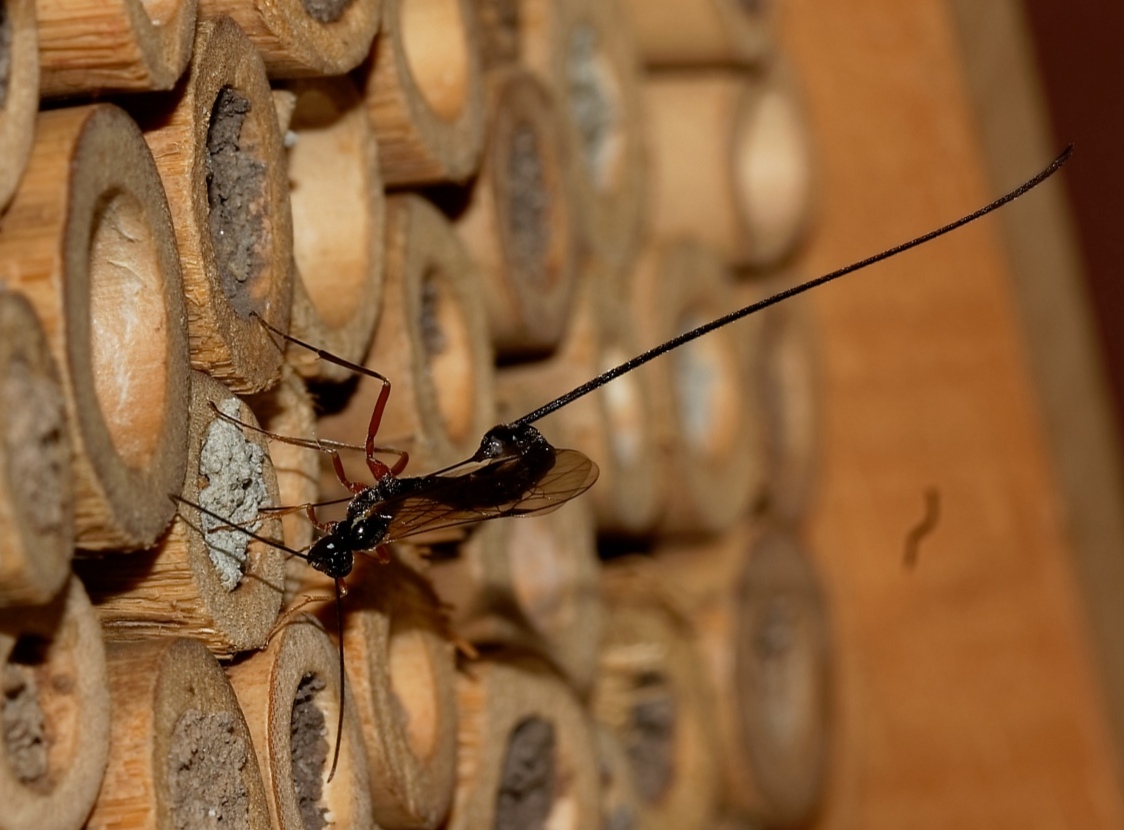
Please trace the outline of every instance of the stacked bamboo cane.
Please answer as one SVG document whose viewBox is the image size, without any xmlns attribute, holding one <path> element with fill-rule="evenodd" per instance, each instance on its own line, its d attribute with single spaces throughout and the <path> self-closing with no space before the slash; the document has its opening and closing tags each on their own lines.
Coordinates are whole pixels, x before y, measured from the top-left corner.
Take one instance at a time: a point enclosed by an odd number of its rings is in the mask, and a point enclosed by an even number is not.
<svg viewBox="0 0 1124 830">
<path fill-rule="evenodd" d="M 798 531 L 814 482 L 815 357 L 806 322 L 786 310 L 713 335 L 562 410 L 542 427 L 556 446 L 574 446 L 601 466 L 595 490 L 548 516 L 456 529 L 394 546 L 389 565 L 361 556 L 337 622 L 332 582 L 283 550 L 307 551 L 333 507 L 302 507 L 347 496 L 340 481 L 366 481 L 362 452 L 381 384 L 361 371 L 383 374 L 394 384 L 376 442 L 410 458 L 405 474 L 423 474 L 471 456 L 482 434 L 646 348 L 782 285 L 809 216 L 809 147 L 793 79 L 776 47 L 767 10 L 732 0 L 648 3 L 589 0 L 179 0 L 158 4 L 0 0 L 0 431 L 0 676 L 4 689 L 0 827 L 561 827 L 703 827 L 719 818 L 788 827 L 812 816 L 823 789 L 829 659 L 823 599 Z M 328 351 L 336 363 L 275 337 L 268 326 Z"/>
</svg>

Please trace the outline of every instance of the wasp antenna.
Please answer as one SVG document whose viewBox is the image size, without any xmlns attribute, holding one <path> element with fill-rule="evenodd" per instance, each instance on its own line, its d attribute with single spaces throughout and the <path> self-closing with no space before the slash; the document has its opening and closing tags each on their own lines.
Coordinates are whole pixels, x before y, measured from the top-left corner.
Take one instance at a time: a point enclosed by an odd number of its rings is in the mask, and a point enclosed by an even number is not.
<svg viewBox="0 0 1124 830">
<path fill-rule="evenodd" d="M 227 525 L 229 529 L 239 531 L 252 539 L 299 558 L 308 561 L 307 554 L 299 551 L 240 526 L 230 524 L 230 520 L 202 506 L 175 494 L 169 494 L 169 498 L 178 505 L 186 505 L 213 519 Z"/>
<path fill-rule="evenodd" d="M 340 687 L 339 708 L 337 723 L 337 735 L 331 768 L 327 780 L 327 784 L 332 781 L 337 770 L 340 754 L 344 724 L 345 690 L 346 682 L 345 676 L 344 633 L 342 610 L 341 580 L 337 579 L 335 583 L 336 603 L 336 616 Z"/>
<path fill-rule="evenodd" d="M 977 210 L 941 227 L 857 262 L 789 288 L 681 334 L 603 373 L 516 420 L 514 424 L 530 424 L 584 396 L 617 378 L 662 355 L 713 331 L 792 297 L 910 250 L 973 222 L 1020 197 L 1054 175 L 1071 157 L 1075 145 L 1070 144 L 1046 168 L 1016 188 Z"/>
</svg>

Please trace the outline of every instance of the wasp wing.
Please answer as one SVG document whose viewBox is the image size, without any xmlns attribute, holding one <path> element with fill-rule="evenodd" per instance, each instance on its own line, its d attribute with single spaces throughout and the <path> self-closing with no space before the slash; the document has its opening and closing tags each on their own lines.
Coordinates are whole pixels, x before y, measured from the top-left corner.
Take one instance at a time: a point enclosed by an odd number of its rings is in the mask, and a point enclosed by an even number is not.
<svg viewBox="0 0 1124 830">
<path fill-rule="evenodd" d="M 411 492 L 381 504 L 380 508 L 393 516 L 385 540 L 391 542 L 450 527 L 501 517 L 539 515 L 551 512 L 586 491 L 597 479 L 599 470 L 592 460 L 576 450 L 557 449 L 552 467 L 541 477 L 518 493 L 495 499 L 489 497 L 489 484 L 518 473 L 519 458 L 499 459 L 458 475 L 435 475 L 419 479 Z"/>
</svg>

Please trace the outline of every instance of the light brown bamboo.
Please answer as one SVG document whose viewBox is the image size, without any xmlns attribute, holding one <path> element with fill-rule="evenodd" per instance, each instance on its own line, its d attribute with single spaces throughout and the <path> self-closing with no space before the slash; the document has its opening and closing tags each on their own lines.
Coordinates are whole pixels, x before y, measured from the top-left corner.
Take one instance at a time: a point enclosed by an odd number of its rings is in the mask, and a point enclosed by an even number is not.
<svg viewBox="0 0 1124 830">
<path fill-rule="evenodd" d="M 598 679 L 589 703 L 594 718 L 608 727 L 622 744 L 630 761 L 634 787 L 638 796 L 637 826 L 686 830 L 707 827 L 717 805 L 719 774 L 712 708 L 702 674 L 701 660 L 686 623 L 666 600 L 656 578 L 646 570 L 647 562 L 622 559 L 611 562 L 604 570 L 606 616 Z"/>
<path fill-rule="evenodd" d="M 402 564 L 400 552 L 392 563 L 384 565 L 362 556 L 347 581 L 350 590 L 344 601 L 344 647 L 349 681 L 348 692 L 357 708 L 367 751 L 374 817 L 378 826 L 390 830 L 432 830 L 442 824 L 451 803 L 456 773 L 456 720 L 454 648 L 449 638 L 442 608 L 428 581 L 413 567 Z M 332 595 L 325 576 L 306 568 L 305 593 L 310 596 Z M 319 611 L 323 619 L 334 619 L 335 610 L 328 604 Z"/>
<path fill-rule="evenodd" d="M 45 603 L 58 592 L 70 575 L 69 565 L 74 543 L 73 492 L 71 473 L 71 447 L 60 377 L 40 323 L 27 299 L 0 286 L 0 537 L 3 541 L 0 556 L 0 607 Z"/>
<path fill-rule="evenodd" d="M 261 830 L 271 827 L 265 789 L 246 720 L 221 666 L 201 643 L 190 639 L 169 637 L 129 643 L 110 643 L 107 647 L 112 714 L 109 765 L 98 801 L 86 827 L 90 830 L 225 827 Z"/>
<path fill-rule="evenodd" d="M 762 74 L 729 70 L 670 71 L 650 74 L 643 84 L 650 126 L 650 142 L 654 181 L 652 222 L 654 232 L 665 239 L 690 234 L 713 245 L 734 264 L 763 268 L 787 257 L 803 238 L 812 217 L 814 181 L 810 132 L 792 73 L 784 63 L 775 61 Z"/>
<path fill-rule="evenodd" d="M 187 426 L 188 368 L 181 273 L 168 209 L 152 159 L 134 122 L 122 111 L 108 104 L 44 112 L 39 116 L 35 146 L 20 191 L 6 213 L 0 233 L 0 281 L 29 297 L 44 327 L 62 379 L 74 453 L 75 522 L 78 546 L 94 549 L 137 548 L 153 544 L 175 512 L 167 494 L 178 492 L 183 480 Z"/>
<path fill-rule="evenodd" d="M 718 730 L 722 800 L 726 809 L 748 815 L 768 826 L 800 826 L 816 813 L 824 795 L 828 746 L 831 734 L 829 709 L 831 660 L 826 604 L 818 576 L 795 537 L 757 520 L 744 520 L 730 532 L 712 542 L 664 545 L 657 549 L 654 571 L 666 594 L 688 622 L 713 693 L 713 711 Z"/>
<path fill-rule="evenodd" d="M 74 577 L 50 604 L 0 611 L 0 684 L 3 688 L 3 736 L 0 740 L 0 792 L 5 830 L 68 830 L 82 826 L 98 795 L 110 748 L 110 707 L 104 646 L 97 620 L 79 580 Z"/>
<path fill-rule="evenodd" d="M 368 110 L 378 140 L 383 178 L 390 186 L 413 185 L 444 181 L 463 182 L 476 171 L 483 142 L 484 122 L 483 89 L 477 39 L 475 12 L 470 0 L 384 0 L 381 27 L 370 59 L 360 69 Z"/>
<path fill-rule="evenodd" d="M 538 426 L 556 446 L 570 446 L 588 455 L 600 468 L 599 480 L 585 497 L 593 503 L 598 530 L 612 534 L 636 535 L 652 528 L 663 492 L 658 480 L 654 402 L 649 376 L 633 371 L 613 381 L 609 386 L 568 405 Z M 627 310 L 613 290 L 613 269 L 592 260 L 585 266 L 567 333 L 556 354 L 547 360 L 503 368 L 496 373 L 496 393 L 502 420 L 511 421 L 641 352 Z"/>
<path fill-rule="evenodd" d="M 302 616 L 282 626 L 265 650 L 231 666 L 227 671 L 245 716 L 265 783 L 271 826 L 283 830 L 319 830 L 330 825 L 342 828 L 374 828 L 366 755 L 355 705 L 349 687 L 343 699 L 345 713 L 342 736 L 337 733 L 341 683 L 336 645 L 312 617 Z M 340 744 L 336 775 L 328 782 L 337 740 Z"/>
<path fill-rule="evenodd" d="M 586 828 L 598 826 L 599 819 L 597 751 L 588 717 L 570 689 L 544 665 L 532 659 L 508 656 L 471 662 L 457 678 L 459 764 L 456 797 L 447 827 L 451 830 L 469 830 L 473 828 Z"/>
<path fill-rule="evenodd" d="M 416 195 L 396 195 L 387 200 L 386 277 L 381 318 L 365 365 L 391 379 L 393 387 L 376 444 L 410 451 L 410 471 L 424 472 L 454 463 L 474 453 L 484 432 L 495 423 L 492 384 L 492 354 L 488 343 L 486 319 L 476 269 L 450 224 L 432 205 Z M 320 419 L 320 436 L 362 445 L 381 384 L 365 377 L 343 411 Z M 348 473 L 357 478 L 362 470 L 361 459 L 353 456 L 356 470 Z"/>
<path fill-rule="evenodd" d="M 385 203 L 376 143 L 359 92 L 349 76 L 287 82 L 277 94 L 292 95 L 291 116 L 281 125 L 286 138 L 296 272 L 290 328 L 290 334 L 350 362 L 361 361 L 369 348 L 381 302 L 384 257 Z M 347 379 L 352 373 L 317 357 L 309 350 L 290 347 L 287 357 L 306 376 L 338 381 Z"/>
<path fill-rule="evenodd" d="M 653 390 L 663 512 L 657 524 L 665 532 L 717 532 L 723 530 L 760 497 L 764 487 L 765 459 L 761 402 L 749 394 L 748 339 L 759 339 L 760 318 L 719 330 L 637 370 L 647 375 Z M 634 324 L 644 344 L 656 345 L 736 308 L 730 273 L 715 251 L 690 240 L 647 248 L 634 273 L 631 288 Z"/>
<path fill-rule="evenodd" d="M 242 31 L 229 18 L 199 24 L 189 74 L 167 111 L 134 101 L 130 103 L 144 130 L 168 195 L 182 264 L 192 365 L 215 376 L 239 392 L 261 391 L 277 380 L 283 354 L 253 314 L 281 329 L 287 328 L 292 290 L 292 229 L 281 137 L 262 60 Z"/>
<path fill-rule="evenodd" d="M 509 67 L 518 61 L 521 53 L 520 45 L 519 22 L 521 16 L 520 0 L 473 0 L 476 11 L 479 29 L 479 49 L 482 65 L 485 71 L 503 67 Z"/>
<path fill-rule="evenodd" d="M 382 0 L 200 0 L 199 9 L 201 18 L 214 19 L 227 14 L 241 27 L 262 57 L 271 77 L 286 78 L 322 75 L 341 75 L 358 66 L 368 54 L 379 26 Z"/>
<path fill-rule="evenodd" d="M 508 645 L 535 652 L 552 663 L 580 695 L 590 688 L 596 668 L 602 616 L 599 591 L 599 565 L 591 505 L 581 498 L 548 515 L 482 524 L 460 548 L 458 557 L 433 562 L 429 574 L 448 612 L 453 629 L 459 638 L 477 645 Z"/>
<path fill-rule="evenodd" d="M 197 0 L 163 0 L 156 2 L 141 0 L 36 0 L 39 32 L 41 91 L 44 98 L 85 95 L 111 91 L 168 90 L 180 79 L 191 57 L 196 22 Z"/>
<path fill-rule="evenodd" d="M 775 48 L 773 41 L 780 0 L 649 0 L 619 0 L 627 12 L 642 59 L 648 66 L 699 67 L 758 65 L 770 57 Z"/>
<path fill-rule="evenodd" d="M 235 528 L 225 528 L 189 505 L 181 504 L 174 523 L 157 548 L 112 562 L 104 560 L 80 563 L 80 571 L 94 598 L 108 640 L 124 640 L 185 635 L 200 639 L 220 658 L 265 645 L 280 608 L 283 594 L 286 555 L 261 541 L 252 540 Z M 201 373 L 193 373 L 187 477 L 182 490 L 184 499 L 247 525 L 258 535 L 279 541 L 283 538 L 279 518 L 261 519 L 259 508 L 278 505 L 277 482 L 265 439 L 260 433 L 242 429 L 219 417 L 212 406 L 249 426 L 257 426 L 251 410 L 220 383 Z"/>
<path fill-rule="evenodd" d="M 521 0 L 519 22 L 523 62 L 543 79 L 557 100 L 567 141 L 572 150 L 570 167 L 578 216 L 585 220 L 581 231 L 590 252 L 617 267 L 629 265 L 638 248 L 648 224 L 646 139 L 639 74 L 638 56 L 630 28 L 615 0 Z"/>
<path fill-rule="evenodd" d="M 479 266 L 493 344 L 500 355 L 524 357 L 551 351 L 562 337 L 568 319 L 578 275 L 577 232 L 568 176 L 569 154 L 560 129 L 561 124 L 549 91 L 533 74 L 523 69 L 496 70 L 487 75 L 487 121 L 485 147 L 480 172 L 471 190 L 468 206 L 456 219 L 457 231 Z"/>
<path fill-rule="evenodd" d="M 37 24 L 34 0 L 8 0 L 0 11 L 0 159 L 4 160 L 0 167 L 0 212 L 7 205 L 18 185 L 33 144 L 39 93 L 39 68 Z"/>
</svg>

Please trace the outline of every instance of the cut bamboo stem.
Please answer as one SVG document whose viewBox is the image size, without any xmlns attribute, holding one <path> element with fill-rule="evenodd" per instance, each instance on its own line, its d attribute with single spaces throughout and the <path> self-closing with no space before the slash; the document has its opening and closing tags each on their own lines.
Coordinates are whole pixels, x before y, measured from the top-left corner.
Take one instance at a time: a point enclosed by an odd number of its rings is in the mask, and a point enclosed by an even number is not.
<svg viewBox="0 0 1124 830">
<path fill-rule="evenodd" d="M 639 370 L 647 374 L 654 393 L 663 512 L 659 520 L 659 528 L 668 533 L 721 532 L 761 496 L 765 469 L 761 403 L 749 394 L 748 350 L 744 339 L 759 338 L 759 319 L 714 332 Z M 729 272 L 715 252 L 695 242 L 685 241 L 646 249 L 635 272 L 631 289 L 634 307 L 634 323 L 644 344 L 657 344 L 736 308 Z"/>
<path fill-rule="evenodd" d="M 588 455 L 600 468 L 599 480 L 585 497 L 593 503 L 598 531 L 610 534 L 637 535 L 652 528 L 663 492 L 657 477 L 655 414 L 649 376 L 633 371 L 613 381 L 608 387 L 568 405 L 540 426 L 555 446 L 571 446 Z M 606 289 L 613 271 L 600 263 L 589 262 L 581 278 L 573 312 L 566 334 L 555 355 L 544 361 L 502 368 L 496 375 L 496 393 L 502 420 L 514 420 L 564 392 L 619 364 L 640 352 L 626 309 L 613 291 Z"/>
<path fill-rule="evenodd" d="M 178 492 L 183 480 L 187 426 L 188 368 L 181 273 L 167 204 L 152 159 L 136 125 L 125 113 L 109 104 L 43 112 L 38 120 L 37 139 L 20 191 L 6 213 L 0 237 L 0 280 L 29 297 L 44 327 L 62 379 L 74 453 L 75 521 L 78 546 L 94 549 L 138 548 L 153 544 L 175 512 L 167 494 Z"/>
<path fill-rule="evenodd" d="M 474 10 L 470 0 L 384 0 L 381 27 L 371 57 L 360 71 L 369 112 L 379 144 L 383 177 L 389 186 L 412 185 L 446 181 L 463 182 L 477 169 L 483 140 L 484 122 L 483 90 Z"/>
<path fill-rule="evenodd" d="M 0 557 L 0 607 L 45 603 L 55 596 L 68 578 L 74 540 L 73 497 L 70 436 L 59 372 L 38 319 L 26 298 L 0 287 L 0 537 L 3 541 L 3 553 Z"/>
<path fill-rule="evenodd" d="M 398 195 L 387 200 L 386 278 L 381 318 L 365 365 L 391 379 L 393 387 L 376 444 L 410 452 L 410 472 L 425 472 L 462 460 L 474 452 L 484 431 L 494 424 L 493 369 L 485 314 L 476 269 L 450 224 L 432 205 L 416 195 Z M 341 412 L 321 418 L 321 437 L 362 445 L 381 384 L 366 378 Z"/>
<path fill-rule="evenodd" d="M 479 266 L 492 340 L 499 355 L 524 357 L 551 351 L 564 333 L 577 279 L 577 237 L 568 177 L 569 157 L 560 132 L 560 122 L 549 90 L 532 74 L 524 70 L 496 70 L 487 76 L 487 133 L 482 163 L 466 209 L 456 220 L 457 230 Z"/>
<path fill-rule="evenodd" d="M 87 827 L 93 830 L 116 828 L 226 827 L 261 830 L 271 827 L 265 789 L 246 721 L 221 666 L 199 641 L 172 637 L 129 643 L 110 643 L 107 648 L 113 711 L 110 760 L 103 787 Z"/>
<path fill-rule="evenodd" d="M 608 727 L 622 744 L 630 761 L 633 783 L 638 796 L 638 826 L 681 830 L 707 827 L 717 805 L 719 774 L 711 706 L 701 673 L 701 663 L 686 625 L 662 595 L 658 582 L 644 568 L 644 564 L 618 559 L 604 569 L 606 614 L 599 675 L 589 704 L 595 719 Z"/>
<path fill-rule="evenodd" d="M 36 0 L 38 19 L 42 95 L 46 98 L 94 94 L 112 91 L 167 90 L 172 88 L 185 70 L 191 57 L 196 22 L 197 0 L 167 0 L 157 3 L 140 0 Z"/>
<path fill-rule="evenodd" d="M 0 742 L 0 796 L 5 830 L 67 830 L 82 826 L 98 795 L 110 748 L 110 704 L 104 646 L 97 620 L 80 582 L 73 577 L 66 588 L 48 605 L 6 610 L 0 613 L 0 683 L 2 687 L 3 738 Z"/>
<path fill-rule="evenodd" d="M 429 573 L 437 591 L 449 612 L 453 629 L 461 639 L 477 645 L 507 645 L 534 652 L 551 662 L 580 695 L 589 689 L 596 671 L 602 616 L 599 589 L 599 565 L 591 507 L 579 499 L 549 515 L 481 525 L 461 548 L 458 557 L 434 563 Z"/>
<path fill-rule="evenodd" d="M 382 0 L 199 0 L 200 16 L 210 20 L 227 14 L 241 27 L 261 55 L 271 77 L 286 78 L 322 75 L 341 75 L 358 66 L 368 54 L 379 25 Z"/>
<path fill-rule="evenodd" d="M 342 828 L 374 828 L 365 749 L 350 687 L 344 696 L 343 734 L 337 735 L 341 682 L 336 646 L 313 618 L 302 616 L 285 625 L 270 641 L 269 647 L 228 668 L 228 674 L 244 712 L 264 780 L 272 827 L 282 830 L 322 830 L 329 825 Z M 336 775 L 328 782 L 337 740 L 340 744 Z"/>
<path fill-rule="evenodd" d="M 239 28 L 228 18 L 199 24 L 189 74 L 168 112 L 134 106 L 167 191 L 182 261 L 192 365 L 223 380 L 237 392 L 257 392 L 277 381 L 283 353 L 254 315 L 278 328 L 287 330 L 292 292 L 292 228 L 281 136 L 262 59 Z"/>
<path fill-rule="evenodd" d="M 523 62 L 541 77 L 555 95 L 571 157 L 570 169 L 577 213 L 584 221 L 582 232 L 588 250 L 617 268 L 629 265 L 639 246 L 647 224 L 647 184 L 645 134 L 636 46 L 630 28 L 616 3 L 603 0 L 522 0 L 519 21 Z"/>
<path fill-rule="evenodd" d="M 643 60 L 648 66 L 674 67 L 754 66 L 766 60 L 775 48 L 773 43 L 779 0 L 661 0 L 620 0 L 626 11 Z"/>
<path fill-rule="evenodd" d="M 644 83 L 655 189 L 652 195 L 654 232 L 665 239 L 691 235 L 716 247 L 732 264 L 765 268 L 789 255 L 804 236 L 812 214 L 813 180 L 810 133 L 792 75 L 784 64 L 776 63 L 765 72 L 753 74 L 728 70 L 670 71 L 650 74 Z"/>
<path fill-rule="evenodd" d="M 381 302 L 385 231 L 385 203 L 376 142 L 360 94 L 349 76 L 290 82 L 280 89 L 293 96 L 291 117 L 283 128 L 286 136 L 296 274 L 290 330 L 292 335 L 349 361 L 361 362 L 370 346 Z M 337 381 L 348 379 L 352 374 L 304 349 L 289 348 L 288 358 L 305 376 Z"/>
<path fill-rule="evenodd" d="M 130 640 L 171 635 L 196 637 L 221 658 L 265 644 L 280 609 L 283 594 L 286 555 L 261 541 L 252 540 L 237 528 L 228 527 L 188 505 L 181 504 L 177 518 L 158 547 L 129 557 L 80 563 L 80 570 L 94 598 L 108 640 Z M 277 482 L 265 439 L 260 433 L 242 429 L 219 416 L 215 410 L 251 426 L 257 425 L 251 410 L 217 381 L 200 373 L 193 373 L 187 478 L 182 487 L 183 498 L 269 539 L 282 540 L 280 519 L 261 519 L 259 509 L 278 505 Z"/>
<path fill-rule="evenodd" d="M 33 144 L 40 83 L 36 8 L 34 0 L 7 0 L 0 8 L 0 160 L 0 212 L 8 204 L 18 185 Z"/>
<path fill-rule="evenodd" d="M 812 818 L 823 799 L 830 732 L 829 711 L 831 661 L 825 599 L 816 571 L 795 538 L 755 521 L 743 521 L 731 532 L 712 542 L 688 545 L 666 545 L 657 550 L 656 571 L 666 593 L 689 622 L 712 690 L 719 743 L 724 807 L 757 819 L 767 826 L 800 826 Z"/>
<path fill-rule="evenodd" d="M 589 720 L 577 699 L 561 680 L 538 661 L 517 657 L 500 657 L 471 663 L 457 681 L 459 721 L 459 765 L 456 798 L 448 825 L 449 830 L 468 830 L 472 828 L 587 828 L 599 825 L 597 752 Z"/>
</svg>

